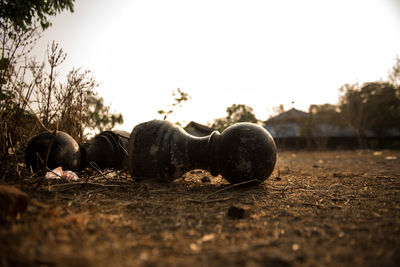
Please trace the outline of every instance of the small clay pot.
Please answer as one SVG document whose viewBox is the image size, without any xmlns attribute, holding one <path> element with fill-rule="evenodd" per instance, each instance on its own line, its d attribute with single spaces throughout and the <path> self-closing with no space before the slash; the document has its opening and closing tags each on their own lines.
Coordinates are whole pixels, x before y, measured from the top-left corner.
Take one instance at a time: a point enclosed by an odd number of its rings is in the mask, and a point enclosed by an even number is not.
<svg viewBox="0 0 400 267">
<path fill-rule="evenodd" d="M 66 133 L 58 130 L 55 134 L 52 132 L 43 132 L 32 138 L 26 149 L 25 156 L 25 160 L 26 166 L 34 172 L 43 169 L 43 165 L 46 160 L 47 153 L 49 152 L 47 166 L 48 168 L 53 169 L 62 165 L 62 169 L 75 171 L 81 169 L 81 150 L 79 145 L 71 136 Z"/>
</svg>

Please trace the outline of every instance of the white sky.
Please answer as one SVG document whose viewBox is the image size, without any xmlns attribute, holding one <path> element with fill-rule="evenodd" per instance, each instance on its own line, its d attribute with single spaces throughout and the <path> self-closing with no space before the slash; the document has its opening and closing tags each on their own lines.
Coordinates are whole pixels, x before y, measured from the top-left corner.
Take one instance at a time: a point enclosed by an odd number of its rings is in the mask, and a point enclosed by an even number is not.
<svg viewBox="0 0 400 267">
<path fill-rule="evenodd" d="M 122 112 L 126 123 L 120 128 L 129 131 L 138 123 L 161 117 L 157 114 L 157 110 L 166 108 L 172 101 L 171 90 L 179 88 L 193 97 L 170 119 L 188 122 L 192 120 L 203 123 L 225 116 L 227 107 L 235 103 L 250 105 L 254 110 L 258 119 L 266 120 L 274 107 L 284 103 L 286 109 L 293 107 L 306 111 L 310 104 L 337 103 L 338 89 L 344 84 L 385 79 L 400 52 L 400 0 L 394 0 L 225 0 L 136 0 L 76 0 L 74 13 L 63 13 L 52 19 L 53 26 L 44 33 L 35 50 L 38 59 L 44 59 L 47 44 L 55 39 L 68 55 L 63 71 L 79 67 L 93 71 L 97 81 L 102 84 L 96 89 L 114 112 Z"/>
</svg>

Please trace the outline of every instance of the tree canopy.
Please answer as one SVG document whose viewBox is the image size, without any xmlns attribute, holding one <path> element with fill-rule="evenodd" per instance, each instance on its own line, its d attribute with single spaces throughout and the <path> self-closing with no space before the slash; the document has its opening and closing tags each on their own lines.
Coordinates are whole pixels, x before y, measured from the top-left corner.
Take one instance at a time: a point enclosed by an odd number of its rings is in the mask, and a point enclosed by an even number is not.
<svg viewBox="0 0 400 267">
<path fill-rule="evenodd" d="M 400 84 L 400 58 L 398 57 L 397 56 L 396 61 L 395 65 L 392 68 L 391 72 L 389 74 L 389 82 L 390 82 L 395 85 L 399 86 Z"/>
<path fill-rule="evenodd" d="M 54 16 L 63 11 L 64 10 L 74 11 L 74 0 L 0 0 L 0 20 L 1 24 L 7 21 L 11 21 L 15 28 L 27 29 L 31 27 L 36 21 L 40 23 L 41 27 L 44 29 L 48 28 L 51 24 L 49 20 L 48 21 L 48 16 Z"/>
<path fill-rule="evenodd" d="M 234 123 L 243 122 L 249 122 L 256 123 L 259 121 L 258 120 L 254 114 L 252 108 L 246 105 L 242 104 L 234 104 L 226 109 L 227 115 L 226 117 L 216 119 L 211 123 L 211 127 L 215 128 L 221 132 L 226 128 L 234 124 Z"/>
<path fill-rule="evenodd" d="M 168 117 L 169 116 L 174 113 L 177 107 L 181 107 L 183 103 L 191 99 L 190 95 L 187 93 L 186 93 L 179 88 L 176 89 L 178 90 L 174 90 L 172 91 L 173 101 L 172 105 L 170 105 L 164 110 L 158 110 L 158 115 L 159 113 L 162 117 L 163 115 L 163 120 L 166 120 Z"/>
<path fill-rule="evenodd" d="M 123 118 L 122 114 L 116 114 L 110 113 L 110 107 L 105 105 L 103 98 L 93 94 L 87 98 L 87 121 L 85 126 L 92 129 L 97 129 L 101 132 L 106 130 L 110 130 L 117 124 L 123 124 Z"/>
<path fill-rule="evenodd" d="M 357 84 L 350 85 L 346 84 L 341 88 L 342 94 L 339 102 L 342 113 L 347 120 L 349 126 L 353 128 L 357 134 L 360 146 L 365 148 L 365 137 L 368 131 L 375 133 L 379 137 L 384 137 L 389 129 L 398 128 L 400 124 L 400 102 L 399 87 L 397 87 L 393 84 L 388 82 L 371 82 L 363 84 L 360 88 Z"/>
</svg>

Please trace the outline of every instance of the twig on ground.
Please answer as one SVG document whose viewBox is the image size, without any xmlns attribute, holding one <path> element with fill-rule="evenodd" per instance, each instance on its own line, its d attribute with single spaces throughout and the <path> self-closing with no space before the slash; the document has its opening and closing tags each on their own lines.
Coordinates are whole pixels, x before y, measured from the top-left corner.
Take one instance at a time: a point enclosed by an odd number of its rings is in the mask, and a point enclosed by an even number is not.
<svg viewBox="0 0 400 267">
<path fill-rule="evenodd" d="M 229 189 L 243 185 L 255 183 L 260 183 L 260 180 L 254 179 L 251 180 L 235 184 L 230 185 L 222 189 L 218 190 L 215 192 L 209 194 L 204 197 L 203 200 L 204 200 L 210 197 L 211 196 L 227 190 Z"/>
<path fill-rule="evenodd" d="M 56 184 L 51 186 L 56 187 L 60 187 L 70 185 L 76 186 L 79 185 L 90 185 L 102 187 L 117 187 L 120 185 L 106 185 L 98 183 L 86 182 L 78 182 L 74 183 L 70 183 Z"/>
<path fill-rule="evenodd" d="M 265 185 L 269 186 L 267 187 L 269 190 L 282 191 L 286 190 L 287 188 L 287 186 L 283 187 L 282 186 L 278 187 L 270 184 L 265 183 L 267 184 Z"/>
<path fill-rule="evenodd" d="M 78 186 L 85 186 L 83 185 L 95 186 L 105 188 L 118 187 L 121 185 L 106 185 L 98 183 L 84 182 L 79 182 L 75 183 L 69 183 L 57 184 L 49 186 L 49 191 L 53 190 L 56 188 L 61 188 L 54 191 L 58 191 L 60 192 L 68 190 Z"/>
<path fill-rule="evenodd" d="M 235 184 L 230 185 L 222 189 L 216 191 L 207 195 L 201 199 L 200 200 L 192 199 L 188 199 L 186 200 L 191 202 L 198 203 L 210 203 L 217 202 L 226 201 L 232 198 L 232 197 L 221 198 L 217 199 L 206 199 L 209 198 L 209 197 L 227 190 L 232 188 L 244 185 L 246 185 L 254 183 L 259 183 L 260 181 L 256 179 L 252 179 L 254 180 L 251 180 Z"/>
<path fill-rule="evenodd" d="M 221 202 L 229 200 L 233 198 L 234 197 L 227 197 L 225 198 L 214 199 L 206 200 L 201 200 L 191 199 L 187 199 L 187 201 L 197 203 L 206 203 Z"/>
<path fill-rule="evenodd" d="M 90 165 L 103 176 L 103 178 L 107 179 L 107 178 L 104 174 L 99 167 L 96 162 L 90 162 Z"/>
</svg>

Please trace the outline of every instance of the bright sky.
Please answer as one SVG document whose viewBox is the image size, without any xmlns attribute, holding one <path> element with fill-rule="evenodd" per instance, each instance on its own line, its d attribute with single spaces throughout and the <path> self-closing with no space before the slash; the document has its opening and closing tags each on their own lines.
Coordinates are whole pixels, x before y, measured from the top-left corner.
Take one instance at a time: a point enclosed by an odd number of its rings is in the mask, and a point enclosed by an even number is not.
<svg viewBox="0 0 400 267">
<path fill-rule="evenodd" d="M 138 123 L 161 117 L 157 114 L 157 110 L 166 108 L 172 101 L 171 90 L 179 88 L 193 97 L 171 117 L 172 121 L 188 122 L 192 120 L 203 123 L 226 115 L 225 108 L 235 103 L 250 105 L 254 110 L 258 119 L 266 120 L 272 112 L 272 108 L 283 103 L 286 109 L 293 107 L 306 111 L 310 104 L 336 103 L 338 99 L 338 89 L 344 84 L 385 79 L 400 53 L 400 0 L 394 0 L 240 0 L 136 0 L 76 0 L 74 13 L 63 13 L 52 19 L 53 26 L 44 33 L 35 50 L 38 59 L 44 58 L 46 46 L 53 40 L 57 41 L 68 55 L 64 70 L 81 67 L 92 71 L 100 85 L 97 90 L 114 112 L 122 112 L 126 123 L 120 128 L 129 131 Z"/>
</svg>

